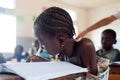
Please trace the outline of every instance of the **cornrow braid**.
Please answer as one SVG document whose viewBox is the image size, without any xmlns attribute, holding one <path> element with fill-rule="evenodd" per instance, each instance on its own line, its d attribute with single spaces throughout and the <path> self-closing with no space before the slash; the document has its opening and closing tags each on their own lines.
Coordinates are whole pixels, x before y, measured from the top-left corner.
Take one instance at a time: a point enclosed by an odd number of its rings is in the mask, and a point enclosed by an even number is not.
<svg viewBox="0 0 120 80">
<path fill-rule="evenodd" d="M 34 34 L 38 35 L 41 33 L 38 31 L 44 31 L 44 32 L 54 36 L 57 32 L 63 32 L 69 35 L 70 38 L 73 37 L 74 33 L 75 35 L 75 30 L 74 29 L 72 20 L 69 14 L 65 10 L 58 7 L 51 7 L 49 8 L 40 14 L 37 18 L 34 23 L 34 27 L 35 25 L 34 29 L 36 33 Z"/>
</svg>

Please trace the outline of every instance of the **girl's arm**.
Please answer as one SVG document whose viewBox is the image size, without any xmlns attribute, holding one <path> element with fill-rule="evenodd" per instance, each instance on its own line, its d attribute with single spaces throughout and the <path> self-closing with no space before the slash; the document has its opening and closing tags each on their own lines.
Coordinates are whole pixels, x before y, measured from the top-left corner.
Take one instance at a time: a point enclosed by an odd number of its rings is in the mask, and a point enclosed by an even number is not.
<svg viewBox="0 0 120 80">
<path fill-rule="evenodd" d="M 92 41 L 86 38 L 84 38 L 80 40 L 79 50 L 80 54 L 79 55 L 82 59 L 81 58 L 82 64 L 83 66 L 87 68 L 88 68 L 89 72 L 92 74 L 97 75 L 97 71 L 98 73 L 97 68 L 97 58 L 94 45 L 93 45 Z"/>
<path fill-rule="evenodd" d="M 78 39 L 83 37 L 89 32 L 96 29 L 104 26 L 109 24 L 117 19 L 120 19 L 120 11 L 119 11 L 114 14 L 108 17 L 102 19 L 94 24 L 83 31 L 76 37 L 76 40 L 78 40 Z"/>
</svg>

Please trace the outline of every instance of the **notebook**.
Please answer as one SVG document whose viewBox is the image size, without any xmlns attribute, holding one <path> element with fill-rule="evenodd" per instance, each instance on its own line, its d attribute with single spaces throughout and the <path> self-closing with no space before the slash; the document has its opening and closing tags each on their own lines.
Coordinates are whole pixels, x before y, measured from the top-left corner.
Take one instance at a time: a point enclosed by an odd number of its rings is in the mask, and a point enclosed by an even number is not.
<svg viewBox="0 0 120 80">
<path fill-rule="evenodd" d="M 58 62 L 39 62 L 23 63 L 19 63 L 5 64 L 1 64 L 0 67 L 0 72 L 6 72 L 13 73 L 18 75 L 26 80 L 46 80 L 55 78 L 60 77 L 71 74 L 86 72 L 88 72 L 87 68 L 83 68 L 67 62 L 63 62 L 62 61 Z"/>
</svg>

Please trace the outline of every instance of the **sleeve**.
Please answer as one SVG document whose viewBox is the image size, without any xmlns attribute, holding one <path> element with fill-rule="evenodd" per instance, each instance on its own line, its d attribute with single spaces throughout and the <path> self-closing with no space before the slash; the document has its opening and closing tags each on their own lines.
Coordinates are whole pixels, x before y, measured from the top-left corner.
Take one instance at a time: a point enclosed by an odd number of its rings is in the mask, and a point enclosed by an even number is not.
<svg viewBox="0 0 120 80">
<path fill-rule="evenodd" d="M 86 79 L 87 80 L 108 80 L 109 78 L 109 72 L 110 68 L 108 67 L 104 72 L 100 73 L 96 76 L 97 75 L 89 74 L 88 72 Z"/>
<path fill-rule="evenodd" d="M 109 59 L 99 57 L 98 59 L 99 59 L 97 64 L 98 70 L 98 71 L 97 75 L 94 75 L 88 72 L 85 76 L 81 77 L 80 77 L 77 79 L 75 80 L 108 80 L 109 78 L 109 70 L 110 72 L 109 63 L 110 62 Z"/>
<path fill-rule="evenodd" d="M 109 64 L 109 60 L 105 58 L 99 58 L 100 60 L 99 59 L 97 64 L 98 66 L 98 72 L 97 76 L 92 74 L 88 73 L 86 77 L 87 79 L 88 80 L 108 80 L 109 74 L 109 69 L 110 71 Z"/>
</svg>

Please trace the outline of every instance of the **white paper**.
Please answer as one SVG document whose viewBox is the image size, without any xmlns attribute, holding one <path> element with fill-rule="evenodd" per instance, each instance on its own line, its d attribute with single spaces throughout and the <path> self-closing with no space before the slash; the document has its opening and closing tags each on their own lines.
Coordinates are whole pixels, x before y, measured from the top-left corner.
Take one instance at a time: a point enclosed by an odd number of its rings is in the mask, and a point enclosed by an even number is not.
<svg viewBox="0 0 120 80">
<path fill-rule="evenodd" d="M 4 66 L 5 66 L 13 71 L 20 76 L 24 78 L 26 79 L 24 80 L 46 80 L 54 78 L 61 77 L 67 75 L 77 73 L 85 72 L 89 71 L 85 68 L 80 67 L 67 62 L 34 62 L 32 63 L 20 63 L 8 64 L 4 64 Z"/>
</svg>

